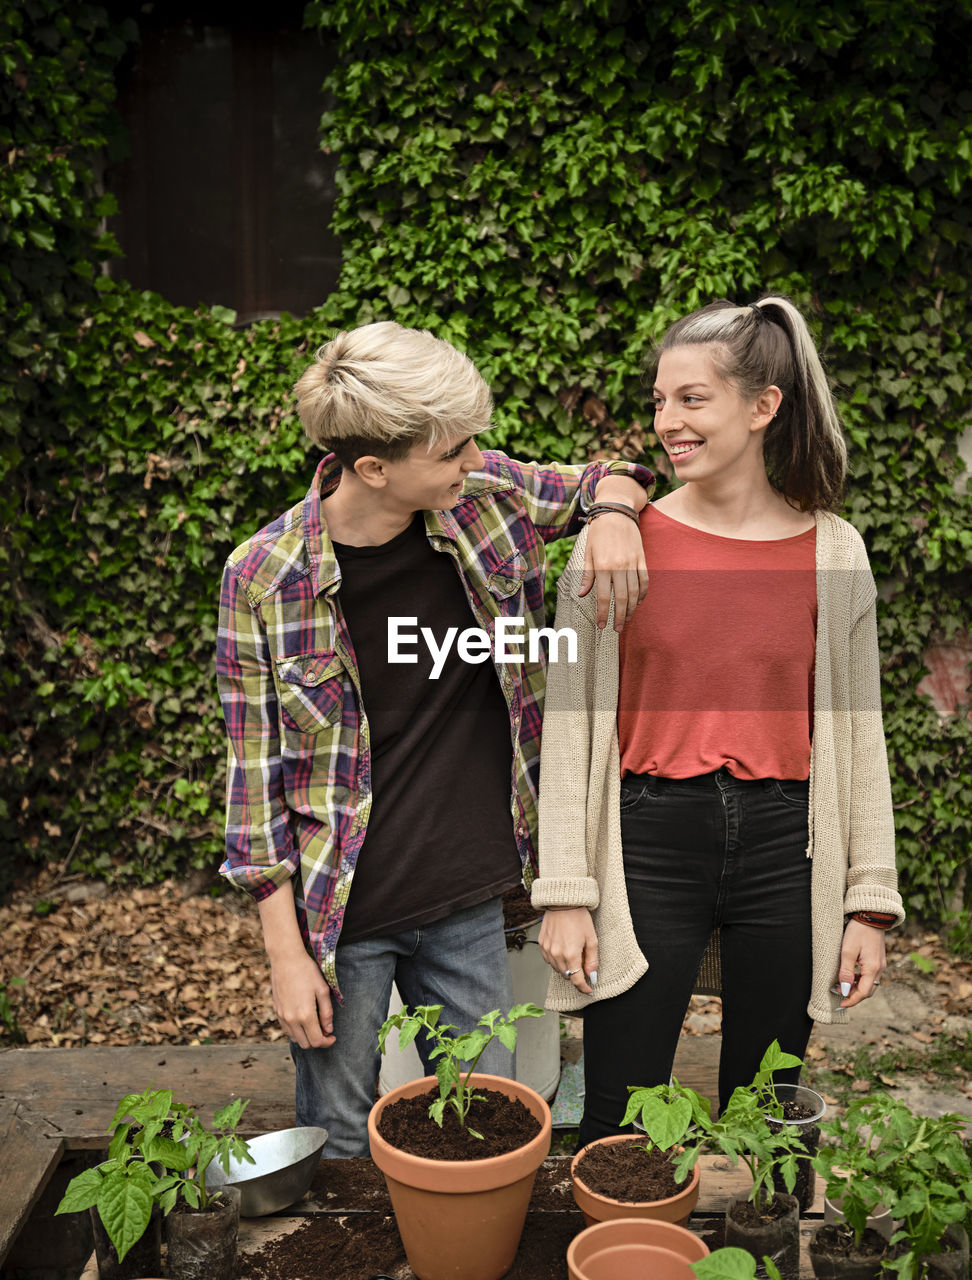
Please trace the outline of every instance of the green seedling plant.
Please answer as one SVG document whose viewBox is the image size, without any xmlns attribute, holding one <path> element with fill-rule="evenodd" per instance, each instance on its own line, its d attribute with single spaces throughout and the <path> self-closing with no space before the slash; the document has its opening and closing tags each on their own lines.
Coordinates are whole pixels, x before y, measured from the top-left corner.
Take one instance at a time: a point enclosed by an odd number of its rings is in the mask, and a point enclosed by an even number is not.
<svg viewBox="0 0 972 1280">
<path fill-rule="evenodd" d="M 157 1203 L 166 1215 L 181 1195 L 192 1208 L 205 1208 L 212 1199 L 205 1185 L 205 1169 L 214 1157 L 228 1173 L 230 1157 L 250 1160 L 247 1144 L 234 1133 L 248 1100 L 238 1099 L 215 1114 L 213 1131 L 207 1130 L 192 1107 L 174 1101 L 171 1090 L 147 1089 L 141 1093 L 127 1095 L 119 1103 L 108 1130 L 112 1134 L 106 1161 L 73 1177 L 55 1213 L 86 1211 L 94 1206 L 121 1262 L 149 1225 L 153 1208 Z"/>
<path fill-rule="evenodd" d="M 881 1204 L 880 1174 L 895 1154 L 885 1146 L 886 1125 L 882 1116 L 883 1099 L 875 1096 L 853 1100 L 845 1111 L 820 1125 L 823 1142 L 812 1161 L 815 1172 L 825 1180 L 825 1195 L 832 1201 L 840 1201 L 840 1212 L 847 1226 L 853 1232 L 855 1247 L 860 1245 L 869 1218 L 873 1216 Z"/>
<path fill-rule="evenodd" d="M 706 1135 L 711 1125 L 710 1102 L 695 1091 L 680 1084 L 673 1076 L 670 1083 L 650 1087 L 630 1086 L 628 1104 L 621 1122 L 622 1127 L 638 1121 L 646 1136 L 645 1151 L 659 1150 L 668 1152 L 677 1147 L 682 1148 L 673 1162 L 673 1172 L 677 1182 L 683 1182 L 696 1164 L 703 1149 Z"/>
<path fill-rule="evenodd" d="M 705 1257 L 689 1265 L 698 1280 L 756 1280 L 757 1272 L 757 1261 L 747 1250 L 731 1246 L 715 1250 Z M 770 1257 L 764 1255 L 762 1264 L 764 1272 L 768 1280 L 781 1280 L 781 1273 Z"/>
<path fill-rule="evenodd" d="M 521 1019 L 542 1017 L 545 1011 L 531 1003 L 514 1005 L 505 1016 L 494 1010 L 484 1015 L 473 1030 L 455 1036 L 456 1026 L 439 1024 L 443 1005 L 417 1006 L 411 1012 L 406 1006 L 386 1020 L 379 1032 L 379 1050 L 384 1053 L 387 1036 L 395 1029 L 399 1029 L 399 1048 L 404 1049 L 415 1040 L 420 1031 L 424 1031 L 427 1040 L 433 1044 L 428 1058 L 438 1060 L 435 1069 L 440 1095 L 429 1108 L 429 1115 L 441 1128 L 447 1105 L 454 1110 L 463 1129 L 478 1140 L 484 1136 L 468 1125 L 467 1118 L 472 1102 L 485 1096 L 474 1092 L 469 1083 L 483 1052 L 494 1039 L 498 1039 L 512 1053 L 515 1047 L 517 1035 L 515 1023 Z"/>
<path fill-rule="evenodd" d="M 928 1274 L 927 1257 L 945 1249 L 943 1238 L 949 1227 L 962 1222 L 972 1201 L 972 1165 L 962 1137 L 966 1119 L 958 1114 L 929 1117 L 916 1114 L 902 1101 L 883 1093 L 860 1099 L 850 1105 L 844 1120 L 846 1131 L 833 1133 L 849 1144 L 841 1148 L 835 1163 L 846 1168 L 862 1129 L 870 1132 L 865 1172 L 872 1189 L 864 1194 L 875 1196 L 901 1225 L 891 1238 L 891 1245 L 904 1242 L 908 1248 L 901 1256 L 884 1262 L 885 1271 L 897 1272 L 901 1280 L 920 1280 Z M 842 1210 L 847 1217 L 847 1191 L 842 1189 Z M 838 1122 L 830 1121 L 827 1128 L 830 1133 Z"/>
<path fill-rule="evenodd" d="M 799 1158 L 806 1158 L 806 1152 L 797 1133 L 783 1122 L 783 1108 L 775 1095 L 772 1078 L 776 1070 L 802 1065 L 802 1059 L 781 1050 L 778 1041 L 774 1040 L 765 1053 L 751 1084 L 735 1088 L 721 1116 L 707 1127 L 706 1149 L 719 1151 L 734 1163 L 741 1160 L 750 1172 L 754 1182 L 748 1199 L 757 1206 L 773 1198 L 773 1174 L 778 1171 L 788 1192 L 792 1193 L 796 1183 Z M 774 1122 L 779 1123 L 779 1132 L 774 1132 L 770 1125 Z"/>
</svg>

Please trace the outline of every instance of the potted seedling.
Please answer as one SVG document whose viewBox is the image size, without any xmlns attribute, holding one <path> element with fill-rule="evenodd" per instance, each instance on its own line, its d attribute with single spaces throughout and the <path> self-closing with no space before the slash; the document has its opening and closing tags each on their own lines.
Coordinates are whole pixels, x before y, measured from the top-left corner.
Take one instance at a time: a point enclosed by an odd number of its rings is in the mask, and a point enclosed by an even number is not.
<svg viewBox="0 0 972 1280">
<path fill-rule="evenodd" d="M 731 1199 L 726 1212 L 726 1244 L 745 1248 L 757 1259 L 765 1255 L 775 1260 L 784 1280 L 797 1280 L 799 1264 L 799 1203 L 792 1193 L 797 1181 L 800 1157 L 806 1159 L 804 1144 L 791 1126 L 782 1123 L 781 1104 L 777 1101 L 771 1077 L 776 1070 L 801 1065 L 801 1059 L 783 1052 L 775 1039 L 767 1050 L 751 1085 L 736 1087 L 722 1115 L 707 1128 L 706 1147 L 719 1152 L 734 1162 L 743 1161 L 754 1182 L 748 1196 Z M 775 1182 L 781 1181 L 786 1191 L 775 1191 Z"/>
<path fill-rule="evenodd" d="M 155 1191 L 163 1213 L 167 1215 L 165 1232 L 169 1280 L 233 1280 L 235 1273 L 240 1201 L 240 1192 L 233 1186 L 207 1187 L 206 1172 L 214 1160 L 229 1174 L 231 1160 L 251 1159 L 246 1142 L 237 1135 L 238 1125 L 249 1100 L 238 1099 L 215 1112 L 212 1127 L 204 1125 L 194 1108 L 180 1103 L 172 1103 L 172 1133 L 164 1148 L 153 1148 L 164 1169 Z"/>
<path fill-rule="evenodd" d="M 213 1131 L 206 1129 L 192 1108 L 175 1101 L 170 1090 L 148 1089 L 121 1099 L 111 1124 L 108 1158 L 96 1167 L 79 1173 L 68 1185 L 56 1213 L 91 1210 L 101 1280 L 131 1280 L 160 1273 L 160 1219 L 178 1208 L 167 1224 L 169 1280 L 230 1280 L 234 1272 L 238 1218 L 238 1192 L 211 1194 L 206 1189 L 205 1168 L 214 1157 L 227 1167 L 230 1157 L 246 1159 L 246 1145 L 234 1132 L 247 1102 L 241 1099 L 216 1113 Z M 225 1215 L 216 1233 L 219 1240 L 214 1252 L 202 1255 L 195 1247 L 193 1260 L 182 1264 L 180 1219 L 195 1216 L 197 1221 L 211 1222 L 215 1211 Z"/>
<path fill-rule="evenodd" d="M 685 1226 L 699 1196 L 700 1174 L 697 1163 L 710 1122 L 710 1101 L 673 1078 L 670 1083 L 647 1087 L 629 1086 L 629 1101 L 620 1125 L 625 1126 L 640 1122 L 641 1133 L 613 1135 L 593 1141 L 577 1153 L 571 1164 L 572 1191 L 588 1225 L 613 1218 L 652 1218 Z"/>
<path fill-rule="evenodd" d="M 901 1280 L 967 1280 L 969 1264 L 969 1241 L 963 1222 L 972 1199 L 972 1166 L 962 1136 L 966 1119 L 953 1113 L 933 1118 L 916 1114 L 902 1101 L 884 1093 L 860 1100 L 853 1111 L 853 1122 L 858 1131 L 865 1128 L 870 1132 L 871 1166 L 866 1173 L 876 1195 L 899 1225 L 891 1238 L 890 1257 L 886 1258 L 885 1271 L 896 1272 Z M 845 1192 L 844 1213 L 849 1212 Z"/>
<path fill-rule="evenodd" d="M 846 1110 L 821 1126 L 825 1142 L 813 1160 L 815 1170 L 825 1181 L 825 1221 L 815 1232 L 809 1251 L 814 1273 L 820 1280 L 870 1280 L 881 1272 L 892 1230 L 892 1220 L 881 1200 L 880 1176 L 892 1154 L 885 1140 L 886 1128 L 881 1097 L 855 1099 Z"/>
<path fill-rule="evenodd" d="M 158 1158 L 155 1148 L 168 1121 L 172 1100 L 171 1091 L 148 1089 L 139 1094 L 129 1094 L 120 1101 L 108 1130 L 111 1134 L 107 1158 L 95 1167 L 82 1171 L 70 1181 L 55 1213 L 90 1211 L 94 1233 L 96 1256 L 101 1280 L 132 1280 L 161 1272 L 161 1215 L 157 1197 L 158 1171 L 150 1162 Z"/>
<path fill-rule="evenodd" d="M 543 1017 L 543 1010 L 532 1004 L 519 1004 L 503 1017 L 497 1009 L 483 1016 L 471 1032 L 457 1034 L 457 1028 L 439 1023 L 443 1006 L 404 1007 L 386 1021 L 378 1036 L 382 1052 L 390 1034 L 397 1029 L 401 1048 L 424 1032 L 437 1075 L 401 1084 L 381 1097 L 368 1116 L 369 1142 L 373 1160 L 385 1176 L 403 1245 L 412 1271 L 428 1280 L 462 1275 L 465 1280 L 498 1280 L 513 1264 L 537 1170 L 550 1149 L 551 1119 L 548 1105 L 535 1089 L 513 1080 L 474 1071 L 486 1047 L 496 1038 L 512 1053 L 519 1019 Z"/>
</svg>

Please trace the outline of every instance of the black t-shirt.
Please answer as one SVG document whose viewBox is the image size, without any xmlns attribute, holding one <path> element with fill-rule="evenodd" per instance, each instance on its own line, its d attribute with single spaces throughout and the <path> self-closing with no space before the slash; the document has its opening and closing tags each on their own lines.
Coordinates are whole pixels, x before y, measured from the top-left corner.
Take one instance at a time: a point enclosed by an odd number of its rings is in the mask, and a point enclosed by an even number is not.
<svg viewBox="0 0 972 1280">
<path fill-rule="evenodd" d="M 512 744 L 509 714 L 491 657 L 476 665 L 460 659 L 454 639 L 437 680 L 430 679 L 434 661 L 420 629 L 427 626 L 441 647 L 449 627 L 461 632 L 476 625 L 453 557 L 430 547 L 421 515 L 404 532 L 379 547 L 361 547 L 333 544 L 342 575 L 340 598 L 357 661 L 371 744 L 373 802 L 367 833 L 357 860 L 341 934 L 341 943 L 385 935 L 425 924 L 498 895 L 521 880 L 521 865 L 514 841 L 512 814 Z M 397 616 L 418 619 L 403 629 L 418 639 L 400 649 L 418 658 L 415 664 L 389 664 L 388 618 Z"/>
</svg>

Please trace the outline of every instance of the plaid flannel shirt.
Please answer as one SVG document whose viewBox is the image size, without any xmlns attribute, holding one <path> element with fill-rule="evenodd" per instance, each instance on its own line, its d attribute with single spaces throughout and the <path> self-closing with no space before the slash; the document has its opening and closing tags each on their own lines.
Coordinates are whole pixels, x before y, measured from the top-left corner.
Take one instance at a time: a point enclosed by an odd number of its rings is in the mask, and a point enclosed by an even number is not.
<svg viewBox="0 0 972 1280">
<path fill-rule="evenodd" d="M 259 900 L 292 877 L 300 929 L 331 987 L 338 993 L 335 953 L 358 855 L 366 836 L 372 801 L 370 735 L 352 643 L 340 604 L 341 571 L 322 518 L 321 500 L 339 483 L 340 465 L 330 455 L 321 462 L 305 499 L 236 549 L 228 559 L 222 583 L 217 658 L 218 685 L 228 736 L 228 766 L 225 877 Z M 521 464 L 497 452 L 485 452 L 485 468 L 468 476 L 455 509 L 423 512 L 430 545 L 455 560 L 475 623 L 492 637 L 496 617 L 523 617 L 527 629 L 544 625 L 545 542 L 578 532 L 600 475 L 627 474 L 650 488 L 654 479 L 646 468 L 617 461 L 579 466 Z M 540 739 L 546 658 L 531 663 L 525 654 L 523 664 L 496 666 L 509 711 L 513 746 L 511 808 L 515 837 L 527 885 L 533 878 Z"/>
</svg>

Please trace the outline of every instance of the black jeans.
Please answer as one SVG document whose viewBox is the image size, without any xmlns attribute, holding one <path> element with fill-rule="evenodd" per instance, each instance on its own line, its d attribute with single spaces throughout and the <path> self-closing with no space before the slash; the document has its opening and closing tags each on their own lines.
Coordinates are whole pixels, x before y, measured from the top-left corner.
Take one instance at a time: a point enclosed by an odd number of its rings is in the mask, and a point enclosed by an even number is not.
<svg viewBox="0 0 972 1280">
<path fill-rule="evenodd" d="M 578 1145 L 620 1130 L 630 1085 L 651 1086 L 669 1080 L 680 1030 L 699 966 L 713 930 L 720 930 L 723 1016 L 719 1083 L 720 1107 L 724 1107 L 735 1086 L 750 1082 L 767 1047 L 776 1037 L 784 1050 L 803 1057 L 813 1024 L 807 1012 L 811 980 L 810 859 L 805 855 L 808 841 L 808 783 L 804 781 L 740 781 L 724 770 L 683 781 L 628 775 L 621 784 L 621 820 L 625 873 L 633 927 L 650 969 L 628 992 L 590 1005 L 584 1013 L 585 1106 Z M 776 1073 L 777 1082 L 798 1080 L 799 1070 Z"/>
</svg>

